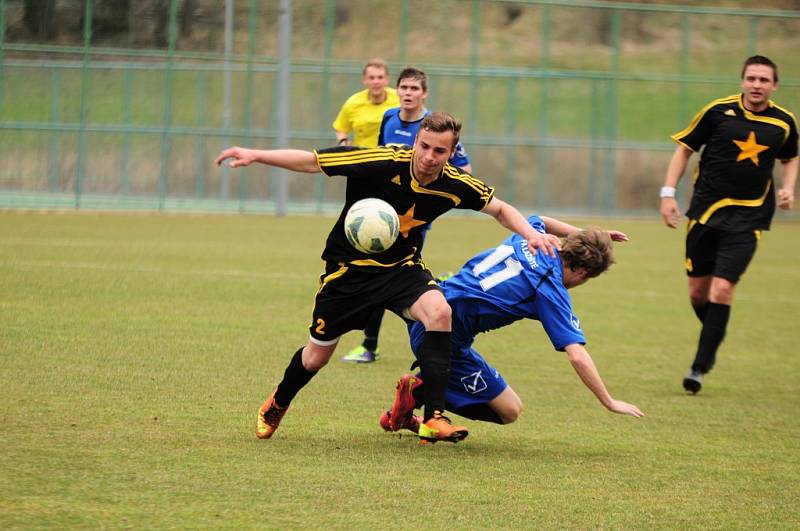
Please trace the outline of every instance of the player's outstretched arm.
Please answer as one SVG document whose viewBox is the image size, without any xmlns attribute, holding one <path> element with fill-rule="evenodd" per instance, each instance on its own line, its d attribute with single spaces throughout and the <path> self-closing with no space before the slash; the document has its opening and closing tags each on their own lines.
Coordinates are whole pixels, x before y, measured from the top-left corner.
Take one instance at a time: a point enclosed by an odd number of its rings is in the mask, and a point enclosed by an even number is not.
<svg viewBox="0 0 800 531">
<path fill-rule="evenodd" d="M 568 358 L 574 369 L 583 382 L 595 395 L 602 404 L 609 410 L 615 413 L 624 414 L 636 417 L 641 417 L 645 414 L 635 405 L 614 399 L 608 392 L 591 357 L 582 345 L 575 343 L 565 347 Z"/>
<path fill-rule="evenodd" d="M 236 146 L 223 150 L 214 161 L 219 166 L 227 159 L 233 159 L 228 164 L 232 168 L 247 166 L 255 162 L 282 168 L 298 172 L 315 173 L 319 171 L 316 154 L 309 151 L 292 149 L 260 150 L 245 148 Z"/>
<path fill-rule="evenodd" d="M 570 224 L 547 216 L 539 216 L 544 221 L 547 233 L 552 234 L 558 237 L 565 237 L 573 233 L 581 231 L 581 229 Z M 615 230 L 607 230 L 606 232 L 608 233 L 613 241 L 620 242 L 629 241 L 629 237 L 623 232 Z"/>
<path fill-rule="evenodd" d="M 547 216 L 539 216 L 545 224 L 546 233 L 552 234 L 558 237 L 565 237 L 573 233 L 581 231 L 581 229 L 570 224 Z"/>
<path fill-rule="evenodd" d="M 534 254 L 537 249 L 542 251 L 551 256 L 555 256 L 555 251 L 561 248 L 560 240 L 555 235 L 549 234 L 542 234 L 533 229 L 524 216 L 514 207 L 494 196 L 489 202 L 481 211 L 493 217 L 502 225 L 508 229 L 520 235 L 528 241 L 529 247 Z"/>
<path fill-rule="evenodd" d="M 661 198 L 660 210 L 664 221 L 667 226 L 671 228 L 676 228 L 681 217 L 681 213 L 675 195 L 676 188 L 685 170 L 693 151 L 684 145 L 679 145 L 674 152 L 667 169 L 665 180 L 660 194 Z"/>
</svg>

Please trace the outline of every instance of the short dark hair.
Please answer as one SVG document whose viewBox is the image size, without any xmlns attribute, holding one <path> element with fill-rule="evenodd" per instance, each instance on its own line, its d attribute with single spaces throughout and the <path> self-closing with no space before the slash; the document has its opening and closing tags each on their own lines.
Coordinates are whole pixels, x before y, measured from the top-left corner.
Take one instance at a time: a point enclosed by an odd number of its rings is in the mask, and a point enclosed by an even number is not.
<svg viewBox="0 0 800 531">
<path fill-rule="evenodd" d="M 400 73 L 397 80 L 398 88 L 402 80 L 407 79 L 413 79 L 419 81 L 423 90 L 423 91 L 427 91 L 428 87 L 427 80 L 427 74 L 423 71 L 414 67 L 405 67 Z"/>
<path fill-rule="evenodd" d="M 568 235 L 564 241 L 560 254 L 565 265 L 571 269 L 585 268 L 589 278 L 594 278 L 607 271 L 614 262 L 612 239 L 607 231 L 595 228 L 588 228 Z"/>
<path fill-rule="evenodd" d="M 764 56 L 759 55 L 755 55 L 746 59 L 742 68 L 741 77 L 743 80 L 747 67 L 751 65 L 764 65 L 772 68 L 773 71 L 774 83 L 778 84 L 778 67 L 773 61 L 768 58 Z"/>
<path fill-rule="evenodd" d="M 420 125 L 420 129 L 433 132 L 440 133 L 449 131 L 453 133 L 453 147 L 455 147 L 459 141 L 462 124 L 459 120 L 448 113 L 444 112 L 432 112 L 423 119 Z"/>
</svg>

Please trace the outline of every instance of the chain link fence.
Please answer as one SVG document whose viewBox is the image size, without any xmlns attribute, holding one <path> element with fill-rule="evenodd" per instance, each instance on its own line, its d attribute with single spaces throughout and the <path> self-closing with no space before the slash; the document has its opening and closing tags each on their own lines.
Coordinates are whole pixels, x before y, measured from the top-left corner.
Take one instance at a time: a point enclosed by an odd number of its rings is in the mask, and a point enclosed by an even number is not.
<svg viewBox="0 0 800 531">
<path fill-rule="evenodd" d="M 344 99 L 359 89 L 362 64 L 374 55 L 387 59 L 395 76 L 406 64 L 423 68 L 430 76 L 429 108 L 449 111 L 464 121 L 463 139 L 476 174 L 498 188 L 498 195 L 525 209 L 600 215 L 655 213 L 657 192 L 674 145 L 668 135 L 684 128 L 696 111 L 711 99 L 737 92 L 742 60 L 755 52 L 772 57 L 781 69 L 780 89 L 774 97 L 785 108 L 800 110 L 800 7 L 796 1 L 773 2 L 762 9 L 592 1 L 392 0 L 0 0 L 0 208 L 80 208 L 263 212 L 330 212 L 338 210 L 344 191 L 343 181 L 316 175 L 286 175 L 262 166 L 230 171 L 212 165 L 217 152 L 228 145 L 311 148 L 334 144 L 331 123 Z"/>
</svg>

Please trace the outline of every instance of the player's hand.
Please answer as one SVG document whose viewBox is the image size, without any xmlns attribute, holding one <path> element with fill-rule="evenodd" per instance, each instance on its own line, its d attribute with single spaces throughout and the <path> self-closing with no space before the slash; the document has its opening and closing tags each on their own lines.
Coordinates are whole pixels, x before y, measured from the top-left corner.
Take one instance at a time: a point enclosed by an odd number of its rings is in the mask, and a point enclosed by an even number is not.
<svg viewBox="0 0 800 531">
<path fill-rule="evenodd" d="M 543 234 L 535 231 L 527 240 L 529 248 L 535 255 L 538 249 L 554 258 L 555 256 L 555 251 L 561 249 L 561 241 L 557 236 L 550 234 Z"/>
<path fill-rule="evenodd" d="M 235 146 L 230 148 L 223 150 L 216 159 L 215 162 L 218 166 L 222 164 L 223 161 L 229 158 L 233 158 L 235 160 L 230 161 L 228 165 L 232 168 L 249 165 L 256 160 L 256 150 L 254 150 Z"/>
<path fill-rule="evenodd" d="M 629 237 L 624 233 L 620 231 L 612 230 L 608 230 L 607 232 L 613 241 L 620 242 L 629 241 Z"/>
<path fill-rule="evenodd" d="M 778 204 L 779 208 L 785 210 L 789 210 L 793 208 L 794 199 L 794 195 L 792 191 L 781 188 L 777 191 Z"/>
<path fill-rule="evenodd" d="M 667 226 L 671 228 L 676 228 L 681 218 L 681 214 L 676 199 L 669 197 L 661 198 L 661 205 L 660 210 L 664 221 Z"/>
<path fill-rule="evenodd" d="M 628 415 L 639 418 L 644 416 L 644 414 L 637 406 L 621 401 L 612 399 L 611 403 L 608 407 L 609 410 L 615 413 Z"/>
</svg>

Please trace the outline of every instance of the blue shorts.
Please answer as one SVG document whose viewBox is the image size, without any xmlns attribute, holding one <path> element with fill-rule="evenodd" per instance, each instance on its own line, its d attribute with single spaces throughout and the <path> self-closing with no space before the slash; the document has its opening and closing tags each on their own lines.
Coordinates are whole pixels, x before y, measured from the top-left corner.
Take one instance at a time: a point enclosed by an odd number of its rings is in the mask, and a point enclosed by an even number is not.
<svg viewBox="0 0 800 531">
<path fill-rule="evenodd" d="M 475 350 L 470 345 L 460 346 L 452 343 L 451 369 L 445 396 L 448 408 L 452 410 L 470 405 L 481 404 L 486 404 L 498 396 L 508 385 L 498 370 L 493 367 Z M 425 332 L 424 326 L 419 322 L 415 322 L 408 325 L 412 349 L 416 357 Z"/>
</svg>

